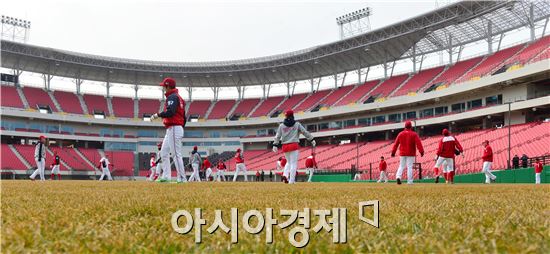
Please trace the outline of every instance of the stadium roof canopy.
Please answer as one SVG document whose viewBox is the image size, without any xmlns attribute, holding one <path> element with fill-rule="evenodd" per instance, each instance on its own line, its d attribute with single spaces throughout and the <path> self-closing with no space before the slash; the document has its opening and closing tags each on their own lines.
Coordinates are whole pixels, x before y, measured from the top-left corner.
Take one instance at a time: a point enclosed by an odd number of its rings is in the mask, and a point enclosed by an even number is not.
<svg viewBox="0 0 550 254">
<path fill-rule="evenodd" d="M 317 78 L 355 70 L 450 49 L 462 47 L 467 44 L 483 40 L 489 40 L 507 32 L 524 27 L 529 27 L 534 31 L 534 23 L 550 18 L 550 1 L 461 1 L 394 24 L 346 39 L 293 52 L 277 55 L 240 60 L 205 62 L 167 62 L 127 59 L 93 55 L 37 46 L 2 40 L 1 47 L 2 58 L 1 65 L 6 68 L 85 80 L 145 85 L 156 85 L 163 77 L 172 76 L 179 80 L 184 80 L 185 86 L 198 87 L 210 87 L 260 85 L 282 83 Z"/>
</svg>

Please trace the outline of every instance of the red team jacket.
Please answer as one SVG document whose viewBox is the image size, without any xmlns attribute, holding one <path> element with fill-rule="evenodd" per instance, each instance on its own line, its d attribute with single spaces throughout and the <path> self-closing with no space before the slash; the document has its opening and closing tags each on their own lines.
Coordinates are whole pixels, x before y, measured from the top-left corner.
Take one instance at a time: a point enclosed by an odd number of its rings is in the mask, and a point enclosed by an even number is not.
<svg viewBox="0 0 550 254">
<path fill-rule="evenodd" d="M 203 162 L 203 167 L 204 171 L 206 169 L 211 168 L 212 165 L 211 164 L 209 161 L 210 160 L 205 159 Z"/>
<path fill-rule="evenodd" d="M 387 167 L 387 164 L 385 160 L 384 161 L 380 161 L 379 166 L 379 170 L 382 171 L 386 171 Z"/>
<path fill-rule="evenodd" d="M 316 168 L 317 166 L 315 159 L 313 156 L 308 156 L 305 161 L 305 164 L 306 168 Z M 286 161 L 285 159 L 285 163 L 286 165 Z"/>
<path fill-rule="evenodd" d="M 241 152 L 237 152 L 235 155 L 235 158 L 236 164 L 244 163 L 244 159 L 241 155 Z"/>
<path fill-rule="evenodd" d="M 534 169 L 535 167 L 535 173 L 542 173 L 543 169 L 543 165 L 540 161 L 539 163 L 535 163 Z"/>
<path fill-rule="evenodd" d="M 223 162 L 219 162 L 217 165 L 217 169 L 220 170 L 225 170 L 226 168 L 225 164 Z"/>
<path fill-rule="evenodd" d="M 424 150 L 420 139 L 417 133 L 408 128 L 400 132 L 396 138 L 392 150 L 392 156 L 396 153 L 398 146 L 399 148 L 399 156 L 416 156 L 416 148 L 422 154 L 424 154 Z"/>
<path fill-rule="evenodd" d="M 451 136 L 445 136 L 440 140 L 438 149 L 436 154 L 441 157 L 448 158 L 455 158 L 455 150 L 457 149 L 461 152 L 463 152 L 463 149 L 461 145 L 455 137 Z"/>
<path fill-rule="evenodd" d="M 482 155 L 483 162 L 493 162 L 493 156 L 492 147 L 491 149 L 490 145 L 486 145 L 488 146 L 485 146 L 483 156 Z"/>
<path fill-rule="evenodd" d="M 60 158 L 57 154 L 54 158 L 53 162 L 52 162 L 51 166 L 60 165 Z"/>
<path fill-rule="evenodd" d="M 174 89 L 169 92 L 165 93 L 166 99 L 164 107 L 164 112 L 159 113 L 159 116 L 163 118 L 163 123 L 166 128 L 173 126 L 185 126 L 186 121 L 185 112 L 185 102 L 178 93 L 178 89 Z"/>
</svg>

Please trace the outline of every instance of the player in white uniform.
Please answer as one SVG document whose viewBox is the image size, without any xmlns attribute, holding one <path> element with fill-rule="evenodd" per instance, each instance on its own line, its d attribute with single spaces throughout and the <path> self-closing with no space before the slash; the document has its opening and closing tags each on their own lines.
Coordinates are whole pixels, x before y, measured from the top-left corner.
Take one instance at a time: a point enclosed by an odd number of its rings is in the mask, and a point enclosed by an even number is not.
<svg viewBox="0 0 550 254">
<path fill-rule="evenodd" d="M 45 167 L 46 153 L 46 149 L 45 145 L 46 141 L 46 137 L 41 135 L 39 138 L 39 142 L 37 144 L 36 143 L 34 156 L 36 164 L 37 167 L 35 171 L 31 174 L 30 179 L 34 181 L 36 177 L 39 173 L 41 181 L 45 181 L 44 173 Z"/>
<path fill-rule="evenodd" d="M 100 159 L 100 163 L 98 167 L 99 168 L 102 170 L 102 174 L 99 179 L 99 181 L 102 181 L 106 175 L 109 181 L 112 181 L 111 172 L 110 174 L 109 166 L 113 166 L 112 165 L 108 159 L 108 155 L 106 153 L 105 156 Z"/>
<path fill-rule="evenodd" d="M 163 119 L 163 123 L 166 129 L 166 133 L 162 143 L 161 153 L 163 176 L 159 182 L 167 182 L 171 180 L 170 159 L 169 159 L 171 155 L 173 159 L 178 173 L 177 183 L 181 183 L 186 182 L 185 171 L 182 152 L 182 140 L 184 132 L 184 127 L 186 123 L 185 108 L 185 102 L 180 96 L 176 87 L 176 81 L 172 78 L 165 78 L 160 85 L 164 89 L 166 98 L 164 109 L 164 111 L 151 115 L 151 121 L 159 117 Z"/>
<path fill-rule="evenodd" d="M 193 172 L 190 177 L 189 180 L 189 182 L 194 181 L 198 182 L 202 181 L 200 179 L 199 173 L 200 165 L 202 164 L 202 160 L 199 153 L 198 154 L 198 150 L 197 146 L 194 146 L 192 153 L 191 151 L 190 162 L 191 166 L 193 170 Z"/>
<path fill-rule="evenodd" d="M 285 119 L 278 127 L 273 146 L 273 151 L 277 153 L 278 149 L 277 144 L 282 143 L 282 149 L 287 160 L 284 172 L 283 180 L 291 184 L 295 183 L 296 172 L 298 167 L 299 149 L 299 135 L 302 134 L 310 141 L 314 148 L 316 144 L 312 135 L 298 122 L 294 121 L 294 115 L 292 110 L 288 110 L 285 114 Z"/>
<path fill-rule="evenodd" d="M 152 154 L 150 160 L 150 171 L 149 176 L 147 180 L 150 181 L 154 181 L 156 178 L 156 158 L 154 154 Z"/>
</svg>

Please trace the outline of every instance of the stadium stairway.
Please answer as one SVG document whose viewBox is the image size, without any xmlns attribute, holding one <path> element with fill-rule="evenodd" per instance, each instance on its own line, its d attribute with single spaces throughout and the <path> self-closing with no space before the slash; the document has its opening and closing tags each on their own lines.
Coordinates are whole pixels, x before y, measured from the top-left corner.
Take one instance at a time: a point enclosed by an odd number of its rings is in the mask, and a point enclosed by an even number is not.
<svg viewBox="0 0 550 254">
<path fill-rule="evenodd" d="M 242 102 L 244 100 L 236 100 L 233 105 L 230 109 L 225 116 L 225 118 L 230 118 L 234 113 L 234 112 L 237 108 Z"/>
<path fill-rule="evenodd" d="M 115 116 L 114 109 L 113 111 L 112 97 L 106 97 L 105 100 L 106 98 L 107 107 L 109 116 Z"/>
<path fill-rule="evenodd" d="M 16 90 L 25 108 L 30 108 L 29 103 L 23 92 L 23 91 L 20 87 L 16 87 Z"/>
<path fill-rule="evenodd" d="M 205 119 L 209 119 L 211 113 L 215 106 L 219 101 L 217 100 L 209 104 L 208 109 L 207 109 L 203 118 Z"/>
<path fill-rule="evenodd" d="M 278 110 L 288 98 L 286 97 L 281 96 L 279 97 L 272 97 L 265 99 L 261 106 L 257 108 L 255 112 L 250 116 L 264 116 L 268 117 L 272 115 L 276 110 Z M 265 112 L 267 112 L 263 115 L 260 115 L 260 112 Z M 263 109 L 260 111 L 260 108 Z"/>
<path fill-rule="evenodd" d="M 83 163 L 86 163 L 90 168 L 95 170 L 96 168 L 95 166 L 88 157 L 84 156 L 84 155 L 78 148 L 74 148 L 75 153 L 85 162 Z"/>
<path fill-rule="evenodd" d="M 443 71 L 444 67 L 437 67 L 429 69 L 425 70 L 422 70 L 417 73 L 412 75 L 409 79 L 394 90 L 388 97 L 395 97 L 405 95 L 409 93 L 416 93 L 420 88 L 424 86 L 431 81 L 436 77 Z"/>
<path fill-rule="evenodd" d="M 415 92 L 419 93 L 426 90 L 428 88 L 432 85 L 436 83 L 435 81 L 439 79 L 447 70 L 450 66 L 448 65 L 445 66 L 444 65 L 442 71 L 435 76 L 429 81 L 424 84 L 423 86 L 419 87 L 419 89 Z"/>
<path fill-rule="evenodd" d="M 89 111 L 89 110 L 86 104 L 82 95 L 80 94 L 75 95 L 77 96 L 81 107 L 85 115 L 86 114 L 90 114 Z"/>
<path fill-rule="evenodd" d="M 19 160 L 24 166 L 25 164 L 26 169 L 28 169 L 32 168 L 31 164 L 24 158 L 14 146 L 10 144 L 11 145 L 8 145 L 9 148 L 13 153 Z"/>
<path fill-rule="evenodd" d="M 332 103 L 331 107 L 337 106 L 343 99 L 347 97 L 358 88 L 360 84 L 354 84 L 351 89 L 344 94 L 340 96 L 337 100 Z"/>
<path fill-rule="evenodd" d="M 63 111 L 59 103 L 56 99 L 53 94 L 53 91 L 48 91 L 48 96 L 49 96 L 51 101 L 53 102 L 57 112 L 63 112 Z"/>
<path fill-rule="evenodd" d="M 140 117 L 139 114 L 139 103 L 138 99 L 134 99 L 133 102 L 134 106 L 133 104 L 133 112 L 134 118 L 138 118 Z"/>
<path fill-rule="evenodd" d="M 244 116 L 249 117 L 255 113 L 256 111 L 262 104 L 266 99 L 262 99 L 258 101 L 250 111 L 249 113 Z"/>
<path fill-rule="evenodd" d="M 462 79 L 470 72 L 475 69 L 479 66 L 486 60 L 488 56 L 484 55 L 486 56 L 480 57 L 478 57 L 479 59 L 473 66 L 467 69 L 466 70 L 466 71 L 458 73 L 459 75 L 451 81 L 449 85 L 451 85 Z M 469 59 L 473 61 L 476 59 L 476 58 L 472 59 Z"/>
</svg>

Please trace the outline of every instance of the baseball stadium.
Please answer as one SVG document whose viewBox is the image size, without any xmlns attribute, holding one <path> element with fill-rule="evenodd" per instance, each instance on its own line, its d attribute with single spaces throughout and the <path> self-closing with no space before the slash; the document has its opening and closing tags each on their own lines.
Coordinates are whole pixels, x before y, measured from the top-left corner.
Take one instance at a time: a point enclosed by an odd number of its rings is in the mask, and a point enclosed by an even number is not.
<svg viewBox="0 0 550 254">
<path fill-rule="evenodd" d="M 305 48 L 271 55 L 230 60 L 197 61 L 127 58 L 34 44 L 30 38 L 31 21 L 2 13 L 1 67 L 1 252 L 6 253 L 226 253 L 365 253 L 550 253 L 550 44 L 550 1 L 509 0 L 505 1 L 453 1 L 374 27 L 374 20 L 384 15 L 364 2 L 347 13 L 331 13 L 338 36 Z M 276 216 L 282 223 L 286 209 L 298 210 L 292 222 L 296 226 L 313 209 L 343 209 L 344 228 L 317 227 L 313 210 L 311 231 L 290 230 L 275 223 L 272 233 L 251 233 L 250 224 L 267 227 L 269 219 L 244 212 L 251 209 Z M 216 209 L 223 210 L 226 223 L 237 207 L 246 218 L 235 228 L 222 225 L 219 233 L 208 228 Z M 364 212 L 361 203 L 375 200 L 374 210 L 366 212 L 375 222 L 360 219 Z M 173 219 L 178 209 L 191 211 L 187 217 L 188 230 L 181 226 L 186 218 Z M 250 2 L 235 2 L 232 8 L 244 8 Z M 227 232 L 241 230 L 237 241 Z M 226 39 L 240 41 L 244 38 L 224 38 L 215 43 L 222 45 Z M 202 208 L 206 223 L 196 220 Z M 322 4 L 338 6 L 338 1 Z M 63 17 L 51 18 L 64 23 Z"/>
</svg>

